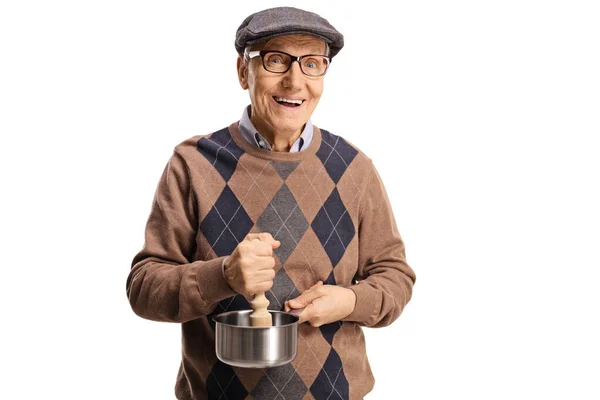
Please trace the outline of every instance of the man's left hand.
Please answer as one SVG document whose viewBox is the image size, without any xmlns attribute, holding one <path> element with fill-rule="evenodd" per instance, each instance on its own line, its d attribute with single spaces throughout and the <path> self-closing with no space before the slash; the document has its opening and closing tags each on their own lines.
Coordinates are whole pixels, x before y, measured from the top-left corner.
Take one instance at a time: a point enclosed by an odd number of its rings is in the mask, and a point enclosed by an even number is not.
<svg viewBox="0 0 600 400">
<path fill-rule="evenodd" d="M 340 286 L 332 285 L 324 285 L 319 281 L 296 298 L 285 302 L 285 312 L 295 309 L 300 309 L 305 308 L 300 315 L 299 323 L 309 322 L 311 326 L 315 327 L 341 320 L 349 315 L 354 310 L 356 299 L 354 291 Z"/>
</svg>

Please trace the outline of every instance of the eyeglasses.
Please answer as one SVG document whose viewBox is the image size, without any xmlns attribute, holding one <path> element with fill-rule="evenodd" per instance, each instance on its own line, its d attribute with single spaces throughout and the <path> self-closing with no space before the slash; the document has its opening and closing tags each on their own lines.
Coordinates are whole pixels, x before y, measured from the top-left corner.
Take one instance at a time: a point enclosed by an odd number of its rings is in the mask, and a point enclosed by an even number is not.
<svg viewBox="0 0 600 400">
<path fill-rule="evenodd" d="M 303 74 L 313 77 L 321 76 L 325 74 L 330 63 L 330 57 L 312 54 L 300 56 L 295 56 L 284 52 L 278 51 L 263 50 L 261 51 L 251 51 L 247 53 L 250 59 L 259 56 L 261 57 L 264 69 L 270 72 L 282 74 L 287 72 L 291 67 L 294 61 L 297 61 Z"/>
</svg>

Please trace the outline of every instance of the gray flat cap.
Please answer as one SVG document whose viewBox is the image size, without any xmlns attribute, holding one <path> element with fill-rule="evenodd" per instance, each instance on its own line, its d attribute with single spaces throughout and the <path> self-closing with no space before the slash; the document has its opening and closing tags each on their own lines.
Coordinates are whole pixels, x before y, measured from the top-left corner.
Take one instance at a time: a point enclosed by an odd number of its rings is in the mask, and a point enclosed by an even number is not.
<svg viewBox="0 0 600 400">
<path fill-rule="evenodd" d="M 251 44 L 270 39 L 274 37 L 292 34 L 309 34 L 320 38 L 324 40 L 329 44 L 330 50 L 330 57 L 335 56 L 342 48 L 344 44 L 343 35 L 339 32 L 325 19 L 314 13 L 291 7 L 276 7 L 257 12 L 247 17 L 242 23 L 236 32 L 235 47 L 238 53 L 242 55 L 246 46 Z"/>
</svg>

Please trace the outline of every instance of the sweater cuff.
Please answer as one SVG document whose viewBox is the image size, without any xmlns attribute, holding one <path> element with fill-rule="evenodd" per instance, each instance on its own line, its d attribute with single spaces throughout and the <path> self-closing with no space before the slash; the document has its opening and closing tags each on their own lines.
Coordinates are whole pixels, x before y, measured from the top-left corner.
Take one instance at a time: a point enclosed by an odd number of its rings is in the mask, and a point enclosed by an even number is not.
<svg viewBox="0 0 600 400">
<path fill-rule="evenodd" d="M 198 261 L 191 264 L 195 275 L 199 293 L 204 302 L 208 304 L 213 304 L 225 299 L 236 295 L 237 293 L 233 291 L 227 282 L 223 274 L 222 269 L 223 262 L 226 257 L 225 256 L 206 261 Z"/>
<path fill-rule="evenodd" d="M 377 312 L 381 307 L 381 294 L 376 289 L 365 283 L 359 283 L 346 288 L 353 290 L 356 296 L 356 301 L 354 311 L 342 320 L 344 321 L 350 321 L 359 323 L 359 324 L 368 326 L 374 324 L 376 320 Z"/>
<path fill-rule="evenodd" d="M 224 256 L 226 257 L 223 257 L 223 260 L 221 264 L 221 269 L 222 275 L 225 279 L 226 278 L 225 273 L 225 261 L 227 260 L 228 256 Z"/>
</svg>

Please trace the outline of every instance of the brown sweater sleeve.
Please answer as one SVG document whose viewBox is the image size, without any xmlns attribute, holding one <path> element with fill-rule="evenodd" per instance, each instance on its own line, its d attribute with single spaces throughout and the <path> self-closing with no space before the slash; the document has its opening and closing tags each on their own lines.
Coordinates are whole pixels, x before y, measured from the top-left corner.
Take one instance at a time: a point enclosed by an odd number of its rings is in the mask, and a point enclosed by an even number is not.
<svg viewBox="0 0 600 400">
<path fill-rule="evenodd" d="M 127 280 L 127 294 L 133 311 L 141 317 L 157 321 L 184 322 L 198 318 L 211 312 L 218 302 L 235 294 L 228 285 L 222 275 L 221 264 L 225 256 L 206 261 L 192 261 L 196 248 L 196 236 L 198 228 L 198 214 L 193 192 L 190 186 L 189 170 L 182 156 L 175 151 L 165 168 L 157 187 L 145 231 L 145 243 L 143 249 L 133 258 L 131 270 Z"/>
<path fill-rule="evenodd" d="M 362 326 L 380 327 L 390 325 L 399 315 L 412 296 L 412 289 L 416 279 L 415 273 L 406 262 L 404 244 L 398 231 L 392 209 L 387 194 L 380 176 L 371 163 L 372 172 L 360 205 L 358 236 L 359 244 L 359 264 L 356 279 L 358 283 L 349 287 L 356 293 L 356 303 L 354 311 L 343 320 L 356 322 Z"/>
</svg>

